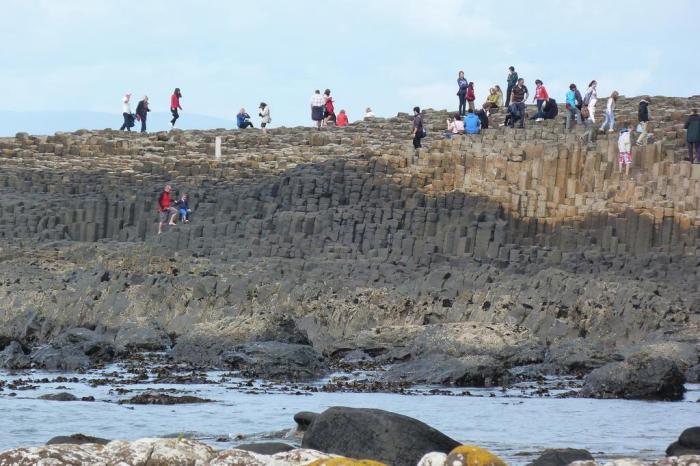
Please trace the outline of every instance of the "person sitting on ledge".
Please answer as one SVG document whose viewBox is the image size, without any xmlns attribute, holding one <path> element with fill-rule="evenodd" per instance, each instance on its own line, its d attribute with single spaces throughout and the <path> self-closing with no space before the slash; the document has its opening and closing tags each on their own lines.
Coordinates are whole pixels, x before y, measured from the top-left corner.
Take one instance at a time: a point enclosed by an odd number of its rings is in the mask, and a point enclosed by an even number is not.
<svg viewBox="0 0 700 466">
<path fill-rule="evenodd" d="M 337 117 L 336 126 L 340 127 L 347 126 L 349 123 L 347 115 L 345 110 L 341 109 Z"/>
<path fill-rule="evenodd" d="M 491 87 L 489 91 L 489 95 L 484 103 L 483 102 L 482 108 L 487 111 L 498 108 L 499 107 L 498 103 L 502 96 L 499 96 L 495 87 Z"/>
<path fill-rule="evenodd" d="M 555 119 L 558 114 L 559 109 L 556 100 L 550 97 L 544 104 L 542 113 L 545 120 L 551 120 Z"/>
<path fill-rule="evenodd" d="M 455 135 L 464 133 L 464 124 L 460 117 L 459 113 L 456 113 L 453 118 L 447 120 L 447 129 L 445 135 L 446 139 L 451 139 Z"/>
<path fill-rule="evenodd" d="M 365 119 L 370 118 L 375 118 L 375 114 L 374 113 L 370 107 L 366 107 L 366 112 L 364 116 Z"/>
<path fill-rule="evenodd" d="M 522 119 L 521 110 L 521 106 L 517 103 L 511 103 L 508 108 L 508 111 L 506 115 L 504 123 L 500 126 L 509 126 L 513 128 L 516 122 Z"/>
<path fill-rule="evenodd" d="M 246 112 L 244 108 L 241 108 L 238 114 L 237 115 L 237 127 L 240 129 L 253 128 L 254 126 L 250 120 L 250 115 Z"/>
<path fill-rule="evenodd" d="M 473 109 L 470 108 L 465 118 L 464 126 L 465 130 L 465 134 L 476 134 L 480 133 L 481 127 L 481 121 L 479 117 L 475 114 Z"/>
<path fill-rule="evenodd" d="M 482 109 L 481 109 L 476 112 L 476 114 L 479 118 L 481 123 L 481 129 L 488 129 L 489 127 L 489 117 L 487 112 Z"/>
</svg>

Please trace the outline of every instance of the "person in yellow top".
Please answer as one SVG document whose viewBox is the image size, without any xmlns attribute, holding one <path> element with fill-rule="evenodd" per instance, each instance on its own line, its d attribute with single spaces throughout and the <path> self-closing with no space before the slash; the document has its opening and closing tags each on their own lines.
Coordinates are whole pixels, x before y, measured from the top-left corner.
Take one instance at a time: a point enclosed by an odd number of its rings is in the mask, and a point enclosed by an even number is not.
<svg viewBox="0 0 700 466">
<path fill-rule="evenodd" d="M 489 92 L 489 94 L 486 100 L 482 106 L 483 109 L 487 111 L 491 109 L 498 108 L 499 106 L 499 100 L 502 100 L 502 93 L 500 96 L 497 92 L 496 88 L 492 87 Z"/>
</svg>

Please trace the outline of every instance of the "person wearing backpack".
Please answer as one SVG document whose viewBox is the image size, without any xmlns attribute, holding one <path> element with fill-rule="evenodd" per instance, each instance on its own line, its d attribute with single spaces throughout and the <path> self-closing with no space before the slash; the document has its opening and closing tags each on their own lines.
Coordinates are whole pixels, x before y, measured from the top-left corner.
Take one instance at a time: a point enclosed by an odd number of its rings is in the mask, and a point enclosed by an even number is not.
<svg viewBox="0 0 700 466">
<path fill-rule="evenodd" d="M 123 107 L 123 120 L 124 118 L 123 124 L 120 128 L 120 132 L 121 131 L 125 130 L 130 132 L 132 127 L 134 126 L 134 117 L 131 111 L 130 103 L 131 93 L 126 93 L 122 101 Z"/>
<path fill-rule="evenodd" d="M 183 110 L 180 103 L 180 99 L 182 96 L 181 92 L 179 88 L 175 88 L 175 89 L 171 97 L 171 104 L 170 109 L 173 119 L 170 121 L 171 125 L 171 129 L 173 129 L 177 120 L 179 116 L 178 110 Z"/>
<path fill-rule="evenodd" d="M 511 96 L 513 89 L 516 85 L 518 80 L 518 74 L 513 66 L 510 66 L 507 78 L 507 87 L 505 107 L 508 108 L 511 100 Z"/>
<path fill-rule="evenodd" d="M 700 163 L 700 116 L 697 109 L 694 109 L 685 124 L 685 128 L 687 131 L 686 137 L 688 146 L 688 160 L 692 163 Z M 695 151 L 695 159 L 693 156 Z"/>
<path fill-rule="evenodd" d="M 588 112 L 590 116 L 590 120 L 595 124 L 595 106 L 597 102 L 597 82 L 598 81 L 594 80 L 589 83 L 589 86 L 584 95 L 583 104 L 588 107 Z"/>
<path fill-rule="evenodd" d="M 424 126 L 423 115 L 422 117 L 420 107 L 417 106 L 413 108 L 414 115 L 413 120 L 412 130 L 413 146 L 417 153 L 421 146 L 421 139 L 427 136 L 427 132 Z"/>
<path fill-rule="evenodd" d="M 457 85 L 458 83 L 458 90 L 457 95 L 459 99 L 459 108 L 458 112 L 461 118 L 466 114 L 466 98 L 468 83 L 464 75 L 464 71 L 459 71 L 458 76 Z"/>
<path fill-rule="evenodd" d="M 151 111 L 149 107 L 148 100 L 148 96 L 144 96 L 142 100 L 138 104 L 136 110 L 136 117 L 141 123 L 141 128 L 140 132 L 143 133 L 147 132 L 146 127 L 147 113 Z"/>
</svg>

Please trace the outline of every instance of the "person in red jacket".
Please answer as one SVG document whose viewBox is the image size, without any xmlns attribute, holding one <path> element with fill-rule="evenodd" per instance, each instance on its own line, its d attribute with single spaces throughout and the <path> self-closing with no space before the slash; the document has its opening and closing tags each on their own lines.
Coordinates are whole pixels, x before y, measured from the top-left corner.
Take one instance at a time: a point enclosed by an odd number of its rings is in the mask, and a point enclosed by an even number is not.
<svg viewBox="0 0 700 466">
<path fill-rule="evenodd" d="M 173 95 L 171 97 L 171 104 L 170 109 L 173 117 L 171 121 L 171 128 L 174 128 L 176 122 L 179 117 L 178 109 L 182 110 L 180 103 L 180 98 L 182 97 L 181 92 L 179 88 L 175 88 Z"/>
<path fill-rule="evenodd" d="M 530 119 L 539 122 L 544 120 L 543 104 L 547 102 L 549 99 L 548 93 L 541 80 L 537 79 L 535 82 L 536 86 L 535 95 L 532 102 L 536 101 L 537 107 L 537 112 Z"/>
<path fill-rule="evenodd" d="M 468 109 L 472 111 L 474 111 L 475 92 L 474 87 L 474 82 L 469 82 L 467 89 L 466 95 L 466 99 L 468 104 Z"/>
<path fill-rule="evenodd" d="M 158 198 L 159 218 L 158 234 L 162 233 L 164 224 L 168 219 L 168 215 L 170 215 L 169 225 L 175 225 L 175 218 L 178 213 L 178 209 L 173 206 L 173 202 L 170 196 L 171 189 L 171 185 L 166 185 L 163 191 Z"/>
<path fill-rule="evenodd" d="M 341 109 L 337 117 L 337 120 L 336 125 L 339 127 L 346 126 L 349 124 L 347 115 L 344 109 Z"/>
</svg>

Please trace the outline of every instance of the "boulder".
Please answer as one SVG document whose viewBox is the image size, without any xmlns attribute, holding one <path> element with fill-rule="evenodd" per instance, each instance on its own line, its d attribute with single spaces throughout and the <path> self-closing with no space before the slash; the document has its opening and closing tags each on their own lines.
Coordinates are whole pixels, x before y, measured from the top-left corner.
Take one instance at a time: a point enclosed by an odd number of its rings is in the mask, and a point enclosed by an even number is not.
<svg viewBox="0 0 700 466">
<path fill-rule="evenodd" d="M 88 356 L 92 362 L 110 362 L 119 354 L 112 338 L 104 334 L 85 328 L 71 328 L 62 333 L 51 342 L 55 346 L 59 347 L 66 346 L 75 346 Z"/>
<path fill-rule="evenodd" d="M 689 383 L 700 383 L 700 364 L 697 364 L 687 369 L 686 374 L 685 373 L 686 381 Z"/>
<path fill-rule="evenodd" d="M 566 341 L 550 349 L 545 358 L 545 362 L 554 364 L 560 367 L 562 371 L 570 373 L 587 373 L 610 362 L 621 361 L 624 357 L 616 353 L 599 342 L 587 339 L 579 338 Z"/>
<path fill-rule="evenodd" d="M 140 404 L 144 405 L 148 404 L 161 405 L 188 404 L 197 403 L 203 403 L 212 402 L 212 400 L 200 398 L 195 396 L 188 395 L 178 396 L 174 396 L 166 394 L 154 393 L 143 393 L 128 399 L 119 401 L 119 404 Z"/>
<path fill-rule="evenodd" d="M 21 344 L 16 341 L 11 341 L 0 353 L 0 367 L 9 370 L 17 370 L 29 368 L 31 363 L 30 357 L 25 353 Z"/>
<path fill-rule="evenodd" d="M 638 353 L 622 362 L 610 363 L 591 372 L 584 380 L 584 385 L 579 395 L 583 397 L 598 398 L 617 398 L 676 401 L 683 399 L 685 377 L 683 373 L 674 362 L 662 357 L 655 357 L 645 353 Z"/>
<path fill-rule="evenodd" d="M 452 450 L 447 457 L 445 464 L 451 466 L 508 466 L 500 457 L 481 447 L 469 445 L 461 445 Z"/>
<path fill-rule="evenodd" d="M 416 419 L 382 410 L 358 408 L 332 407 L 321 413 L 316 417 L 303 437 L 302 446 L 347 457 L 366 458 L 384 462 L 393 466 L 415 466 L 426 453 L 433 452 L 448 453 L 460 443 Z"/>
<path fill-rule="evenodd" d="M 88 443 L 105 445 L 105 444 L 109 443 L 109 440 L 102 438 L 89 436 L 79 433 L 68 436 L 57 436 L 50 439 L 45 445 L 66 444 L 77 444 L 79 445 Z"/>
<path fill-rule="evenodd" d="M 128 321 L 121 325 L 115 337 L 115 344 L 120 348 L 124 348 L 130 351 L 157 351 L 169 349 L 172 343 L 171 339 L 164 329 L 155 323 L 149 322 L 145 322 Z"/>
<path fill-rule="evenodd" d="M 73 371 L 82 369 L 86 369 L 91 365 L 90 358 L 83 353 L 77 346 L 72 345 L 56 346 L 52 344 L 39 347 L 31 353 L 30 358 L 33 365 L 38 368 L 49 370 L 58 370 Z"/>
<path fill-rule="evenodd" d="M 445 466 L 448 455 L 444 453 L 438 452 L 432 452 L 423 456 L 417 465 L 418 466 Z"/>
<path fill-rule="evenodd" d="M 294 420 L 297 424 L 297 430 L 301 432 L 306 431 L 311 424 L 316 418 L 319 414 L 317 413 L 306 411 L 302 411 L 294 414 Z"/>
<path fill-rule="evenodd" d="M 235 449 L 243 450 L 265 455 L 272 455 L 283 452 L 294 450 L 295 447 L 285 443 L 281 442 L 261 442 L 257 443 L 239 444 Z"/>
<path fill-rule="evenodd" d="M 79 399 L 75 395 L 65 392 L 58 392 L 60 393 L 49 394 L 45 394 L 37 397 L 42 400 L 59 401 L 76 401 Z"/>
<path fill-rule="evenodd" d="M 433 354 L 422 358 L 394 365 L 380 377 L 385 382 L 408 382 L 414 384 L 438 384 L 465 387 L 487 387 L 499 384 L 506 371 L 502 364 L 492 357 L 488 356 L 473 356 L 457 358 L 441 354 Z"/>
<path fill-rule="evenodd" d="M 582 461 L 595 460 L 591 453 L 584 449 L 561 448 L 559 449 L 548 449 L 543 451 L 538 458 L 531 462 L 526 466 L 565 466 L 575 461 Z"/>
<path fill-rule="evenodd" d="M 312 346 L 267 341 L 269 342 L 252 342 L 236 346 L 221 355 L 222 366 L 232 370 L 240 370 L 245 377 L 261 378 L 273 380 L 302 381 L 312 380 L 320 377 L 326 372 L 326 366 L 321 355 L 314 350 Z"/>
<path fill-rule="evenodd" d="M 696 427 L 692 427 L 684 430 L 679 437 L 677 441 L 673 442 L 666 450 L 666 455 L 669 456 L 696 455 L 700 455 L 700 426 Z"/>
</svg>

